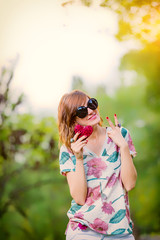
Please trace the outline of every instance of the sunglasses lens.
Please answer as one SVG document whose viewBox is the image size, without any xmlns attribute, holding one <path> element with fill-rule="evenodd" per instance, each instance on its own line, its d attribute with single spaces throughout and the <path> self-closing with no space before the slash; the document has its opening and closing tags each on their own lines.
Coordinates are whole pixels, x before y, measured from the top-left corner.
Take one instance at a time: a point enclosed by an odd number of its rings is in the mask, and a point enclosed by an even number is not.
<svg viewBox="0 0 160 240">
<path fill-rule="evenodd" d="M 78 118 L 83 118 L 87 116 L 88 112 L 87 108 L 83 106 L 80 106 L 76 111 L 76 116 L 80 117 Z"/>
<path fill-rule="evenodd" d="M 92 99 L 89 99 L 88 104 L 88 108 L 89 108 L 93 110 L 97 109 L 98 105 L 98 101 L 94 98 L 90 98 Z"/>
<path fill-rule="evenodd" d="M 87 108 L 89 108 L 93 110 L 97 109 L 98 105 L 98 103 L 96 99 L 94 98 L 90 98 L 87 104 L 87 107 L 83 106 L 78 107 L 76 111 L 76 116 L 80 117 L 78 118 L 83 118 L 87 116 L 88 112 Z"/>
</svg>

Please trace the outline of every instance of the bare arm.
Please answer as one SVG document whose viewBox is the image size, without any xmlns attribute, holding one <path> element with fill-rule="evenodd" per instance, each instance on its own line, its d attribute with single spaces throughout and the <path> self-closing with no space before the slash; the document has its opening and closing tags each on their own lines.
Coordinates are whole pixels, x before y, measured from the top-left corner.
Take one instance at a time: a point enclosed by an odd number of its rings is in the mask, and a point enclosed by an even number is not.
<svg viewBox="0 0 160 240">
<path fill-rule="evenodd" d="M 76 134 L 74 138 L 75 142 L 71 144 L 71 147 L 75 155 L 76 159 L 76 171 L 74 172 L 68 172 L 67 175 L 67 179 L 70 191 L 70 193 L 75 202 L 80 205 L 84 205 L 85 201 L 86 201 L 87 191 L 87 184 L 84 167 L 83 162 L 83 147 L 86 145 L 87 141 L 88 140 L 84 140 L 85 138 L 85 136 L 82 137 L 76 141 L 77 138 L 79 134 Z"/>
<path fill-rule="evenodd" d="M 86 179 L 85 174 L 83 163 L 83 160 L 78 159 L 76 162 L 76 171 L 74 172 L 68 172 L 67 175 L 67 179 L 70 190 L 70 193 L 72 197 L 75 201 L 76 203 L 80 205 L 84 205 L 86 199 L 87 191 L 87 183 Z"/>
<path fill-rule="evenodd" d="M 137 176 L 137 172 L 135 166 L 134 166 L 132 158 L 130 154 L 129 148 L 127 142 L 125 142 L 125 144 L 121 146 L 120 150 L 121 154 L 121 179 L 124 186 L 127 192 L 128 191 L 129 191 L 135 187 Z"/>
<path fill-rule="evenodd" d="M 125 189 L 127 190 L 125 191 L 129 191 L 135 187 L 137 177 L 137 173 L 135 167 L 133 163 L 132 157 L 131 157 L 128 144 L 125 140 L 122 135 L 119 127 L 116 127 L 118 124 L 117 116 L 115 114 L 115 125 L 116 125 L 115 127 L 109 118 L 107 118 L 107 119 L 112 129 L 112 131 L 108 132 L 108 136 L 120 147 L 121 157 L 121 179 Z"/>
</svg>

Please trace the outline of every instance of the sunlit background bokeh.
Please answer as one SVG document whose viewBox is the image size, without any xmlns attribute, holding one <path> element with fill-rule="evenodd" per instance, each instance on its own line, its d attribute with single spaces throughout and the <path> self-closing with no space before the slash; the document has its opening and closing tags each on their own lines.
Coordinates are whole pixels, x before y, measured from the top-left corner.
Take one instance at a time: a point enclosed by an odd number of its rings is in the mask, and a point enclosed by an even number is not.
<svg viewBox="0 0 160 240">
<path fill-rule="evenodd" d="M 113 114 L 116 113 L 120 121 L 130 132 L 138 154 L 134 161 L 138 172 L 138 179 L 136 188 L 130 192 L 131 213 L 135 225 L 134 232 L 136 240 L 160 239 L 160 151 L 159 144 L 160 128 L 159 123 L 160 113 L 160 1 L 146 0 L 142 1 L 134 0 L 129 1 L 107 0 L 12 0 L 1 0 L 0 5 L 0 149 L 0 240 L 64 240 L 64 233 L 68 219 L 66 213 L 70 206 L 71 197 L 64 177 L 59 174 L 58 153 L 57 106 L 62 95 L 74 89 L 79 89 L 98 99 L 101 115 L 104 120 L 104 126 L 108 125 L 104 119 L 108 114 L 113 120 Z"/>
</svg>

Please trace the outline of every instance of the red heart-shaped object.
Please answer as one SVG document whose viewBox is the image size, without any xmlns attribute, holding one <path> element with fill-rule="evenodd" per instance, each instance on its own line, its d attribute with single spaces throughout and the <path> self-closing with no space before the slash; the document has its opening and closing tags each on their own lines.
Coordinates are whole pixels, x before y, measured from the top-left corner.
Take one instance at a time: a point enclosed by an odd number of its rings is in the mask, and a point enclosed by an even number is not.
<svg viewBox="0 0 160 240">
<path fill-rule="evenodd" d="M 74 131 L 75 133 L 80 132 L 79 136 L 77 137 L 79 138 L 85 135 L 86 137 L 86 138 L 90 136 L 91 135 L 93 131 L 93 127 L 89 125 L 87 126 L 83 126 L 78 124 L 78 125 L 75 126 Z"/>
</svg>

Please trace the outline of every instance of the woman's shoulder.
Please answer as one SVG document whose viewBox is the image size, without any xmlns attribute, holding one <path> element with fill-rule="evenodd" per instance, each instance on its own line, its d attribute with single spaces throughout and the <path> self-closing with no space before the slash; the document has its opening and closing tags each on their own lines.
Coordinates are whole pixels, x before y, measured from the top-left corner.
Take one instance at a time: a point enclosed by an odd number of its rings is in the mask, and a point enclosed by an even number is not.
<svg viewBox="0 0 160 240">
<path fill-rule="evenodd" d="M 61 145 L 60 149 L 60 153 L 65 152 L 66 152 L 71 155 L 72 153 L 65 145 L 64 143 L 63 145 Z"/>
</svg>

